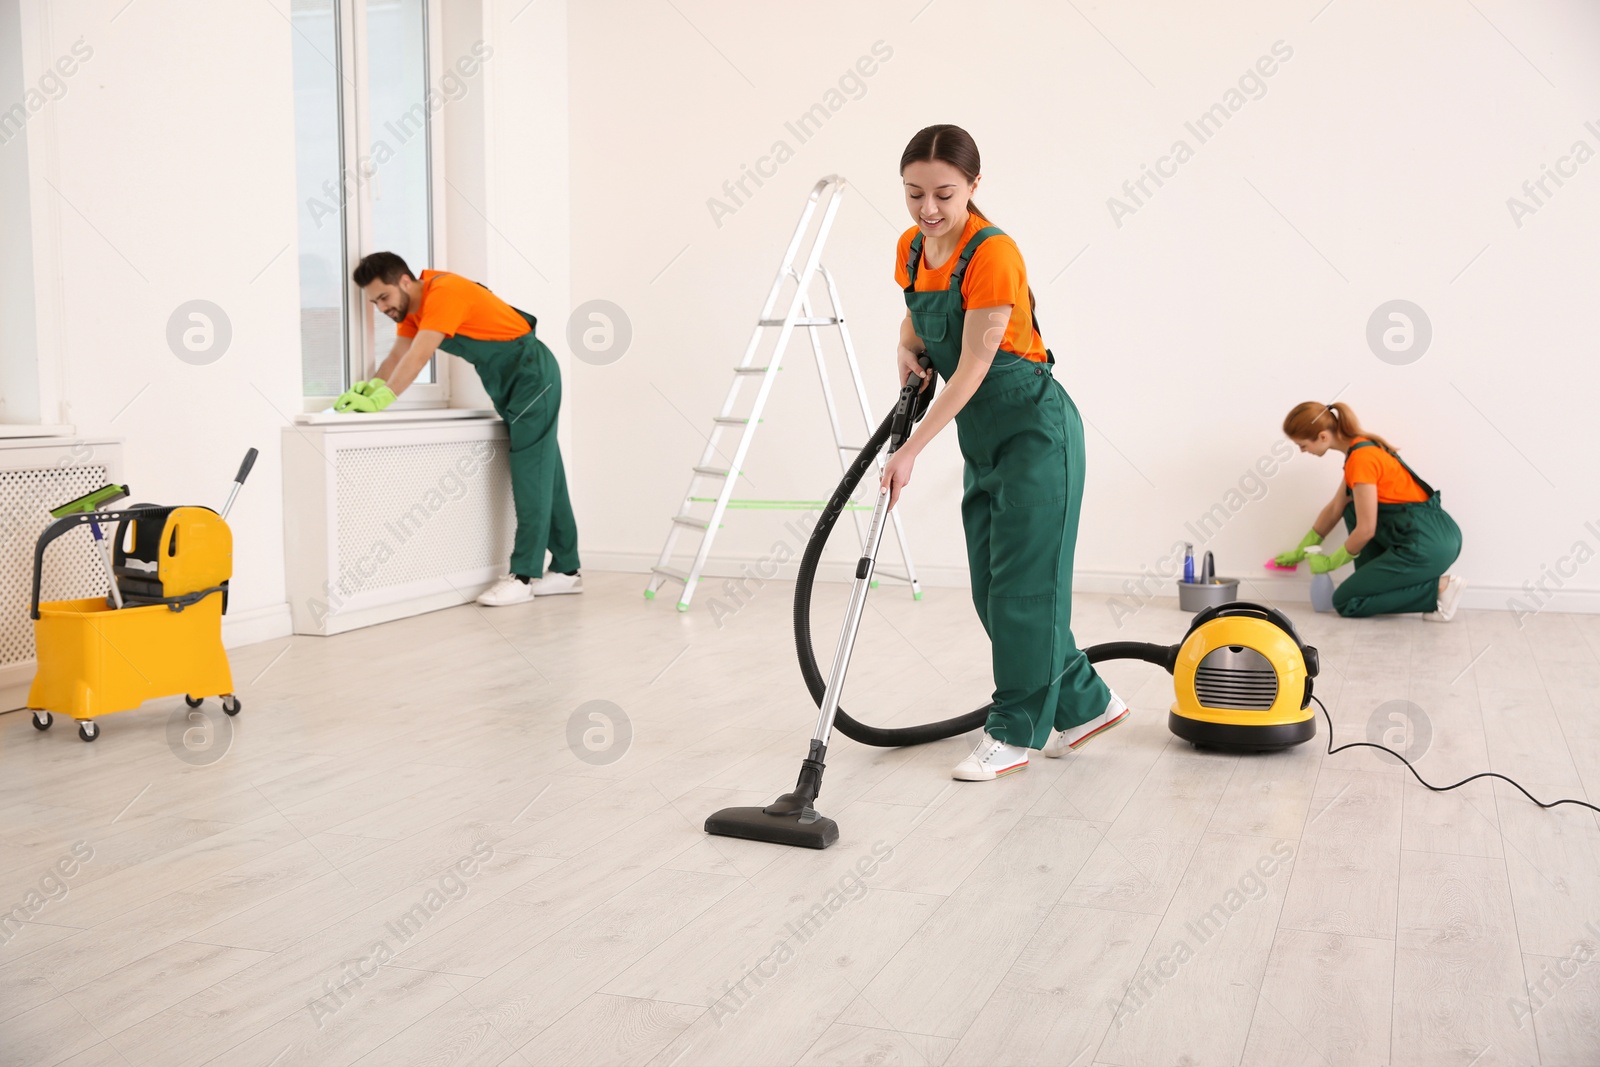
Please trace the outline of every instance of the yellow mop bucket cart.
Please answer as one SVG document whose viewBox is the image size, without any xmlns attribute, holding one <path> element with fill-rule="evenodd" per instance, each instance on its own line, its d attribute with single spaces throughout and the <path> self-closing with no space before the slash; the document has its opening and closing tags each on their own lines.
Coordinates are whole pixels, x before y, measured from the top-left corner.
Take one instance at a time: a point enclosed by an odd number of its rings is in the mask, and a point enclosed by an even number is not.
<svg viewBox="0 0 1600 1067">
<path fill-rule="evenodd" d="M 220 696 L 224 712 L 234 716 L 241 709 L 220 635 L 232 565 L 232 534 L 222 514 L 201 506 L 143 507 L 86 511 L 60 516 L 41 533 L 35 548 L 30 612 L 35 626 L 37 669 L 27 700 L 36 729 L 47 730 L 57 711 L 78 720 L 81 739 L 92 742 L 100 735 L 96 717 L 136 708 L 147 700 L 182 695 L 190 707 L 198 707 L 206 697 Z M 99 525 L 116 525 L 108 596 L 39 602 L 44 552 L 51 542 L 79 526 L 90 525 L 96 533 L 96 552 L 100 551 Z M 233 487 L 235 495 L 254 457 L 253 449 Z"/>
</svg>

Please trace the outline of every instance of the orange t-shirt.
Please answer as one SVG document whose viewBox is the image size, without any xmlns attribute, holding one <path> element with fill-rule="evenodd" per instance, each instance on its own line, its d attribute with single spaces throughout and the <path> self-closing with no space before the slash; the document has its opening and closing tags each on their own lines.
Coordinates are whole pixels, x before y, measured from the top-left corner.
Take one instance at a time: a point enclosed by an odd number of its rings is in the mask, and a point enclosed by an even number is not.
<svg viewBox="0 0 1600 1067">
<path fill-rule="evenodd" d="M 975 251 L 962 278 L 961 287 L 964 307 L 971 309 L 1012 305 L 1011 316 L 1000 347 L 1034 361 L 1043 362 L 1048 358 L 1042 338 L 1033 328 L 1025 264 L 1016 244 L 1009 235 L 1001 234 L 989 237 Z M 974 234 L 991 223 L 970 212 L 969 218 L 954 252 L 938 267 L 928 265 L 926 246 L 918 267 L 916 292 L 946 290 L 961 251 Z M 911 242 L 920 230 L 914 226 L 902 234 L 898 242 L 895 275 L 897 283 L 903 291 L 909 281 L 908 264 Z"/>
<path fill-rule="evenodd" d="M 489 341 L 506 341 L 524 336 L 532 328 L 519 313 L 483 286 L 453 273 L 425 270 L 421 274 L 422 297 L 395 330 L 400 337 L 415 337 L 419 330 L 434 330 L 449 337 L 459 334 L 467 338 Z"/>
<path fill-rule="evenodd" d="M 1428 497 L 1416 480 L 1409 474 L 1396 457 L 1374 443 L 1373 447 L 1353 448 L 1349 451 L 1344 467 L 1344 480 L 1351 489 L 1358 484 L 1376 484 L 1379 504 L 1409 503 L 1426 501 Z M 1351 444 L 1369 439 L 1357 437 Z"/>
</svg>

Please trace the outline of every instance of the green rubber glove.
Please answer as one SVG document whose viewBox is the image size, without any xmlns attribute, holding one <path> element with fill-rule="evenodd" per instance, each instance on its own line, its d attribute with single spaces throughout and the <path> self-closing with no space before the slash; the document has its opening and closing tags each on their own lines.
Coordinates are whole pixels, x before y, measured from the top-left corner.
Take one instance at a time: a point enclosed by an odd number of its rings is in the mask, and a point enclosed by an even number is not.
<svg viewBox="0 0 1600 1067">
<path fill-rule="evenodd" d="M 1293 567 L 1304 561 L 1307 555 L 1305 549 L 1322 543 L 1323 537 L 1312 528 L 1301 540 L 1296 549 L 1274 557 L 1274 563 L 1281 567 Z"/>
<path fill-rule="evenodd" d="M 356 412 L 368 413 L 382 411 L 395 402 L 396 396 L 381 379 L 375 378 L 357 385 L 365 388 L 363 392 L 356 393 L 348 410 Z"/>
<path fill-rule="evenodd" d="M 396 402 L 397 396 L 380 377 L 368 380 L 366 395 L 376 406 L 376 410 L 381 411 Z"/>
<path fill-rule="evenodd" d="M 1313 554 L 1306 556 L 1311 573 L 1317 575 L 1331 572 L 1353 561 L 1354 557 L 1340 544 L 1332 553 L 1324 554 Z"/>
<path fill-rule="evenodd" d="M 350 388 L 340 395 L 333 405 L 334 410 L 338 412 L 346 412 L 364 410 L 370 410 L 360 406 L 360 398 L 368 396 L 373 382 L 366 380 L 354 382 Z"/>
</svg>

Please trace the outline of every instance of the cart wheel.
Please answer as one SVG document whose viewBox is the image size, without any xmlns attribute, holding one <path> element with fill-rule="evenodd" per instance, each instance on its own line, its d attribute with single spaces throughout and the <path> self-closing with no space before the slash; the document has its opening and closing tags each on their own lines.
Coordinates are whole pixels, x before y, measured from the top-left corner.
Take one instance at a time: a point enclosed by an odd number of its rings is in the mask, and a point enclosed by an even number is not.
<svg viewBox="0 0 1600 1067">
<path fill-rule="evenodd" d="M 230 716 L 236 716 L 242 708 L 242 704 L 238 698 L 232 694 L 227 694 L 222 699 L 222 707 L 225 713 Z"/>
<path fill-rule="evenodd" d="M 184 699 L 188 707 L 193 708 L 199 707 L 203 702 L 204 698 L 195 698 L 185 694 Z"/>
<path fill-rule="evenodd" d="M 34 711 L 32 717 L 32 722 L 35 729 L 42 731 L 48 730 L 53 723 L 53 717 L 51 713 L 47 711 Z"/>
<path fill-rule="evenodd" d="M 80 723 L 78 732 L 81 739 L 86 742 L 92 742 L 99 736 L 100 732 L 98 725 L 92 721 L 86 720 Z"/>
</svg>

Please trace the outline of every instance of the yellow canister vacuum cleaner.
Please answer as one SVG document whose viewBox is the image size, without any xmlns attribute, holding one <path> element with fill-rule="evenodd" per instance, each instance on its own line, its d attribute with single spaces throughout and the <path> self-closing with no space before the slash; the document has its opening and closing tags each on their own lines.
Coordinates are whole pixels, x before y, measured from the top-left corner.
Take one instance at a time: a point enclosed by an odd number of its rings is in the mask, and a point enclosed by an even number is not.
<svg viewBox="0 0 1600 1067">
<path fill-rule="evenodd" d="M 1238 751 L 1269 751 L 1297 745 L 1316 735 L 1316 723 L 1309 706 L 1318 665 L 1317 651 L 1302 642 L 1289 619 L 1274 609 L 1247 603 L 1231 603 L 1210 608 L 1197 615 L 1183 641 L 1171 646 L 1136 642 L 1111 642 L 1084 649 L 1091 662 L 1136 658 L 1162 667 L 1174 675 L 1176 699 L 1168 719 L 1173 732 L 1198 746 Z M 859 723 L 840 707 L 840 696 L 888 514 L 889 492 L 880 487 L 829 678 L 824 681 L 811 644 L 810 601 L 817 565 L 829 535 L 858 484 L 886 444 L 891 454 L 903 443 L 932 400 L 935 384 L 919 392 L 921 378 L 909 374 L 894 410 L 864 446 L 829 501 L 803 552 L 796 585 L 793 627 L 802 674 L 820 713 L 795 789 L 765 807 L 727 808 L 712 814 L 704 824 L 708 833 L 823 849 L 838 839 L 837 824 L 815 812 L 832 728 L 861 743 L 887 747 L 921 744 L 983 728 L 990 705 L 945 721 L 889 730 Z"/>
<path fill-rule="evenodd" d="M 100 734 L 96 716 L 133 709 L 152 699 L 182 694 L 190 707 L 198 707 L 206 697 L 219 696 L 226 715 L 240 712 L 220 634 L 232 569 L 232 534 L 225 518 L 258 453 L 253 447 L 246 455 L 221 513 L 199 506 L 164 507 L 145 505 L 110 511 L 104 506 L 127 496 L 127 486 L 109 485 L 52 510 L 53 521 L 41 534 L 35 546 L 30 614 L 35 623 L 37 670 L 27 699 L 36 729 L 49 730 L 56 711 L 78 720 L 80 739 L 93 742 Z M 108 575 L 108 596 L 40 603 L 45 548 L 64 534 L 86 524 L 94 535 L 94 549 Z M 114 526 L 108 560 L 101 525 Z"/>
<path fill-rule="evenodd" d="M 1311 705 L 1313 681 L 1319 670 L 1318 650 L 1302 642 L 1289 619 L 1277 610 L 1250 603 L 1235 602 L 1202 610 L 1195 618 L 1182 642 L 1172 647 L 1169 668 L 1174 677 L 1175 699 L 1167 720 L 1172 733 L 1198 746 L 1237 751 L 1271 751 L 1299 744 L 1316 736 L 1316 722 Z M 1091 660 L 1097 659 L 1093 648 L 1086 650 Z"/>
</svg>

